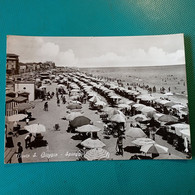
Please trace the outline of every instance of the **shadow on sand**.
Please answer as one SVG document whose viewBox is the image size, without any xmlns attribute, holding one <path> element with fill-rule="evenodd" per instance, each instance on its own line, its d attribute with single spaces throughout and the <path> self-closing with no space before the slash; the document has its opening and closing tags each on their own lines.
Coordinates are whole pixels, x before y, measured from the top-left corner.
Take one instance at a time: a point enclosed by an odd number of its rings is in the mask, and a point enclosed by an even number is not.
<svg viewBox="0 0 195 195">
<path fill-rule="evenodd" d="M 18 133 L 19 135 L 23 135 L 30 132 L 26 131 L 28 130 L 23 129 L 21 130 L 19 130 Z"/>
<path fill-rule="evenodd" d="M 74 134 L 71 138 L 71 139 L 76 140 L 84 140 L 88 138 L 88 137 L 81 136 L 80 134 L 76 134 L 75 136 Z"/>
<path fill-rule="evenodd" d="M 41 140 L 39 141 L 32 141 L 31 143 L 32 145 L 31 146 L 35 148 L 40 147 L 44 147 L 48 145 L 48 142 L 45 140 Z"/>
<path fill-rule="evenodd" d="M 124 149 L 124 151 L 131 153 L 141 153 L 140 148 L 136 146 L 126 146 Z"/>
</svg>

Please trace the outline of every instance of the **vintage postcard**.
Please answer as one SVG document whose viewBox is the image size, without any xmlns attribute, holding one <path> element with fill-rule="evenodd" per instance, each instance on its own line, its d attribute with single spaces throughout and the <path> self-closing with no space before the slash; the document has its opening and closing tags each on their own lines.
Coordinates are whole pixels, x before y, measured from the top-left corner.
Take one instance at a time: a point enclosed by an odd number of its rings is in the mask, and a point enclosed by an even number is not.
<svg viewBox="0 0 195 195">
<path fill-rule="evenodd" d="M 4 163 L 19 163 L 61 161 L 125 160 L 144 159 L 191 159 L 191 145 L 189 119 L 184 42 L 184 34 L 172 35 L 120 37 L 46 37 L 24 36 L 7 36 L 6 88 L 5 137 L 5 150 Z"/>
</svg>

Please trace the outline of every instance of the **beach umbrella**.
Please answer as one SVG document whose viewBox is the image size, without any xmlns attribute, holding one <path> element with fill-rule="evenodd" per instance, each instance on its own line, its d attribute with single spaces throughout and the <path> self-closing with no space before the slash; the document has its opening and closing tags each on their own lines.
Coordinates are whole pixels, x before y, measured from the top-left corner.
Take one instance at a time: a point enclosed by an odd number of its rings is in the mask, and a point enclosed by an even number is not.
<svg viewBox="0 0 195 195">
<path fill-rule="evenodd" d="M 134 116 L 130 118 L 133 120 L 134 120 L 138 122 L 141 121 L 145 121 L 149 119 L 144 115 L 142 114 L 136 114 L 138 115 L 134 115 Z"/>
<path fill-rule="evenodd" d="M 46 132 L 46 129 L 44 125 L 40 124 L 31 124 L 33 125 L 23 126 L 25 127 L 23 128 L 31 133 L 42 133 Z"/>
<path fill-rule="evenodd" d="M 8 116 L 8 121 L 12 122 L 17 121 L 18 121 L 22 120 L 28 116 L 29 115 L 23 114 L 14 114 L 16 115 Z"/>
<path fill-rule="evenodd" d="M 191 140 L 190 136 L 191 138 L 190 133 L 190 129 L 184 129 L 180 131 L 182 137 L 185 138 L 186 137 L 187 138 L 190 143 L 191 141 Z"/>
<path fill-rule="evenodd" d="M 142 113 L 146 114 L 150 112 L 155 112 L 156 111 L 153 107 L 147 106 L 146 106 L 142 108 L 141 111 Z"/>
<path fill-rule="evenodd" d="M 140 138 L 147 137 L 147 136 L 143 131 L 142 129 L 138 128 L 131 127 L 125 131 L 125 135 L 133 138 Z"/>
<path fill-rule="evenodd" d="M 120 123 L 125 123 L 126 121 L 126 119 L 120 114 L 117 114 L 113 115 L 110 119 L 110 121 Z"/>
<path fill-rule="evenodd" d="M 111 117 L 114 115 L 119 114 L 123 116 L 123 118 L 125 118 L 125 114 L 124 116 L 123 112 L 121 112 L 121 111 L 114 108 L 111 109 L 111 110 L 107 112 L 110 118 Z"/>
<path fill-rule="evenodd" d="M 90 124 L 90 121 L 92 121 L 88 118 L 84 116 L 79 116 L 74 119 L 75 120 L 70 121 L 70 125 L 74 127 L 79 127 L 85 125 Z"/>
<path fill-rule="evenodd" d="M 153 159 L 162 159 L 160 160 L 165 159 L 166 160 L 167 159 L 171 160 L 172 159 L 177 159 L 175 160 L 182 159 L 184 158 L 168 153 L 170 154 L 161 154 Z"/>
<path fill-rule="evenodd" d="M 22 103 L 18 104 L 15 108 L 14 106 L 14 110 L 22 111 L 23 110 L 27 110 L 35 107 L 33 104 L 29 103 Z"/>
<path fill-rule="evenodd" d="M 153 112 L 153 115 L 149 115 L 149 113 L 148 113 L 148 117 L 150 117 L 151 118 L 154 117 L 155 120 L 158 120 L 159 117 L 163 116 L 164 114 L 161 113 L 155 113 Z M 151 116 L 151 117 L 150 116 Z"/>
<path fill-rule="evenodd" d="M 132 143 L 139 146 L 142 146 L 146 144 L 154 144 L 155 142 L 155 141 L 149 138 L 138 138 L 134 140 L 133 139 Z"/>
<path fill-rule="evenodd" d="M 182 136 L 182 130 L 186 130 L 186 132 L 189 136 L 189 141 L 190 139 L 190 128 L 189 124 L 181 123 L 176 123 L 178 124 L 174 124 L 170 125 L 171 129 L 170 127 L 169 131 L 174 133 L 179 136 Z M 188 130 L 188 134 L 187 132 Z"/>
<path fill-rule="evenodd" d="M 103 101 L 98 101 L 94 104 L 98 106 L 103 106 L 108 105 Z"/>
<path fill-rule="evenodd" d="M 163 95 L 165 96 L 173 96 L 173 93 L 172 92 L 168 92 Z"/>
<path fill-rule="evenodd" d="M 101 148 L 96 148 L 92 149 L 87 152 L 86 153 L 84 156 L 84 158 L 90 161 L 94 160 L 98 160 L 109 159 L 110 155 L 111 154 L 107 151 Z"/>
<path fill-rule="evenodd" d="M 137 104 L 133 104 L 132 107 L 136 108 L 138 110 L 143 108 L 144 107 L 146 106 L 144 104 L 140 104 L 136 103 Z"/>
<path fill-rule="evenodd" d="M 167 115 L 165 114 L 161 116 L 158 118 L 159 121 L 164 122 L 177 122 L 178 120 L 178 118 L 174 116 L 170 115 Z"/>
<path fill-rule="evenodd" d="M 159 144 L 155 144 L 155 143 L 153 144 L 147 144 L 142 146 L 140 150 L 141 151 L 145 153 L 156 154 L 164 154 L 168 153 L 168 148 L 160 145 Z"/>
<path fill-rule="evenodd" d="M 188 107 L 183 107 L 185 108 L 181 108 L 181 111 L 186 112 L 190 111 L 189 110 Z"/>
<path fill-rule="evenodd" d="M 118 104 L 117 107 L 120 108 L 129 108 L 131 107 L 127 104 Z"/>
<path fill-rule="evenodd" d="M 121 99 L 121 97 L 115 95 L 111 95 L 111 97 L 109 98 L 114 99 Z"/>
<path fill-rule="evenodd" d="M 174 127 L 176 129 L 182 129 L 180 130 L 186 129 L 190 129 L 190 125 L 185 123 L 178 123 L 176 124 L 172 124 L 171 127 Z"/>
<path fill-rule="evenodd" d="M 164 104 L 164 105 L 168 107 L 171 107 L 177 104 L 178 104 L 178 103 L 171 101 L 168 102 Z"/>
<path fill-rule="evenodd" d="M 75 100 L 76 100 L 81 96 L 77 95 L 73 95 L 75 96 L 70 96 L 70 99 Z"/>
<path fill-rule="evenodd" d="M 81 116 L 83 115 L 79 112 L 72 112 L 66 116 L 66 119 L 70 121 L 74 120 L 76 117 Z"/>
<path fill-rule="evenodd" d="M 158 100 L 155 101 L 160 104 L 165 105 L 165 104 L 171 102 L 168 100 L 163 100 L 159 99 L 161 100 L 156 101 Z"/>
<path fill-rule="evenodd" d="M 102 110 L 107 113 L 108 113 L 112 111 L 113 110 L 115 110 L 111 107 L 106 107 Z"/>
<path fill-rule="evenodd" d="M 135 98 L 140 99 L 144 101 L 150 101 L 155 99 L 155 98 L 149 95 L 145 94 L 141 95 L 140 95 Z"/>
<path fill-rule="evenodd" d="M 101 100 L 101 98 L 97 96 L 94 96 L 88 100 L 91 102 L 95 102 L 94 103 Z"/>
<path fill-rule="evenodd" d="M 83 107 L 79 104 L 69 104 L 67 107 L 67 108 L 72 110 L 73 109 L 81 109 Z"/>
<path fill-rule="evenodd" d="M 125 104 L 130 105 L 135 104 L 135 102 L 131 100 L 125 99 L 122 100 L 121 101 L 120 99 L 119 104 Z"/>
<path fill-rule="evenodd" d="M 75 104 L 81 104 L 79 105 L 83 104 L 79 101 L 77 100 L 71 100 L 70 103 Z"/>
<path fill-rule="evenodd" d="M 72 89 L 71 92 L 79 92 L 81 90 L 79 89 Z"/>
<path fill-rule="evenodd" d="M 102 129 L 93 125 L 87 124 L 88 125 L 84 125 L 82 126 L 77 128 L 76 131 L 84 133 L 82 132 L 97 132 L 101 130 Z"/>
<path fill-rule="evenodd" d="M 179 110 L 185 107 L 186 106 L 179 104 L 175 104 L 177 105 L 173 105 L 172 108 Z"/>
<path fill-rule="evenodd" d="M 107 145 L 105 145 L 105 144 L 98 139 L 93 139 L 89 138 L 87 139 L 82 142 L 81 141 L 81 145 L 87 148 L 101 148 Z"/>
</svg>

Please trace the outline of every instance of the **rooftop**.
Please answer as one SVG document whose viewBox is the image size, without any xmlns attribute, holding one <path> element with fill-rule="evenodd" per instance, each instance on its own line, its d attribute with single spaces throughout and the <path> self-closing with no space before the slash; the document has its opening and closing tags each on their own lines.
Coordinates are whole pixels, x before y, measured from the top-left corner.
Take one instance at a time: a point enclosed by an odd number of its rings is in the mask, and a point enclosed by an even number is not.
<svg viewBox="0 0 195 195">
<path fill-rule="evenodd" d="M 7 57 L 19 57 L 19 55 L 8 53 L 7 52 Z"/>
</svg>

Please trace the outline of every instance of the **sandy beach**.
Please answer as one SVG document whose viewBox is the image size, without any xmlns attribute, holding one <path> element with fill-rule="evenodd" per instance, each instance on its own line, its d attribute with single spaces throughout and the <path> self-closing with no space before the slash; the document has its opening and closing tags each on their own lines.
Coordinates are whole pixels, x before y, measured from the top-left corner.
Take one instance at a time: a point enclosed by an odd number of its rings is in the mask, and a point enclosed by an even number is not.
<svg viewBox="0 0 195 195">
<path fill-rule="evenodd" d="M 35 104 L 35 108 L 30 110 L 35 120 L 29 122 L 29 124 L 39 123 L 45 125 L 46 129 L 46 133 L 43 133 L 44 139 L 48 141 L 48 146 L 44 147 L 33 148 L 32 151 L 30 148 L 26 149 L 24 148 L 23 157 L 23 162 L 36 162 L 59 161 L 74 161 L 78 159 L 78 154 L 79 148 L 77 147 L 81 140 L 74 139 L 74 137 L 77 133 L 67 133 L 68 121 L 61 119 L 67 115 L 67 111 L 70 111 L 66 107 L 70 100 L 69 95 L 66 95 L 67 104 L 60 103 L 60 106 L 57 106 L 57 99 L 55 95 L 51 100 L 48 101 L 49 108 L 47 112 L 43 110 L 45 101 L 39 100 L 35 100 L 33 103 Z M 100 115 L 97 111 L 89 109 L 89 103 L 87 100 L 87 103 L 82 105 L 82 112 L 84 116 L 88 117 L 92 121 L 94 125 L 102 129 L 98 134 L 99 139 L 107 146 L 103 147 L 110 153 L 110 160 L 126 160 L 132 158 L 130 157 L 136 154 L 124 150 L 123 156 L 119 155 L 116 155 L 116 143 L 117 139 L 112 136 L 107 139 L 105 138 L 105 134 L 103 134 L 103 123 L 101 120 Z M 156 143 L 164 146 L 168 148 L 170 153 L 180 157 L 181 158 L 186 158 L 186 154 L 182 152 L 177 151 L 172 145 L 168 144 L 166 140 L 163 140 L 161 136 L 156 135 Z M 128 137 L 124 141 L 124 148 L 130 146 L 135 146 L 131 142 L 135 139 Z M 46 85 L 47 91 L 54 92 L 56 91 L 57 83 L 53 83 L 50 85 Z M 15 145 L 19 140 L 24 147 L 24 138 L 26 134 L 13 138 Z M 60 131 L 54 131 L 54 124 L 59 124 L 60 128 Z M 15 155 L 12 159 L 12 163 L 17 163 L 17 159 Z M 23 128 L 26 125 L 25 122 L 19 122 Z M 129 126 L 128 122 L 126 125 Z"/>
</svg>

